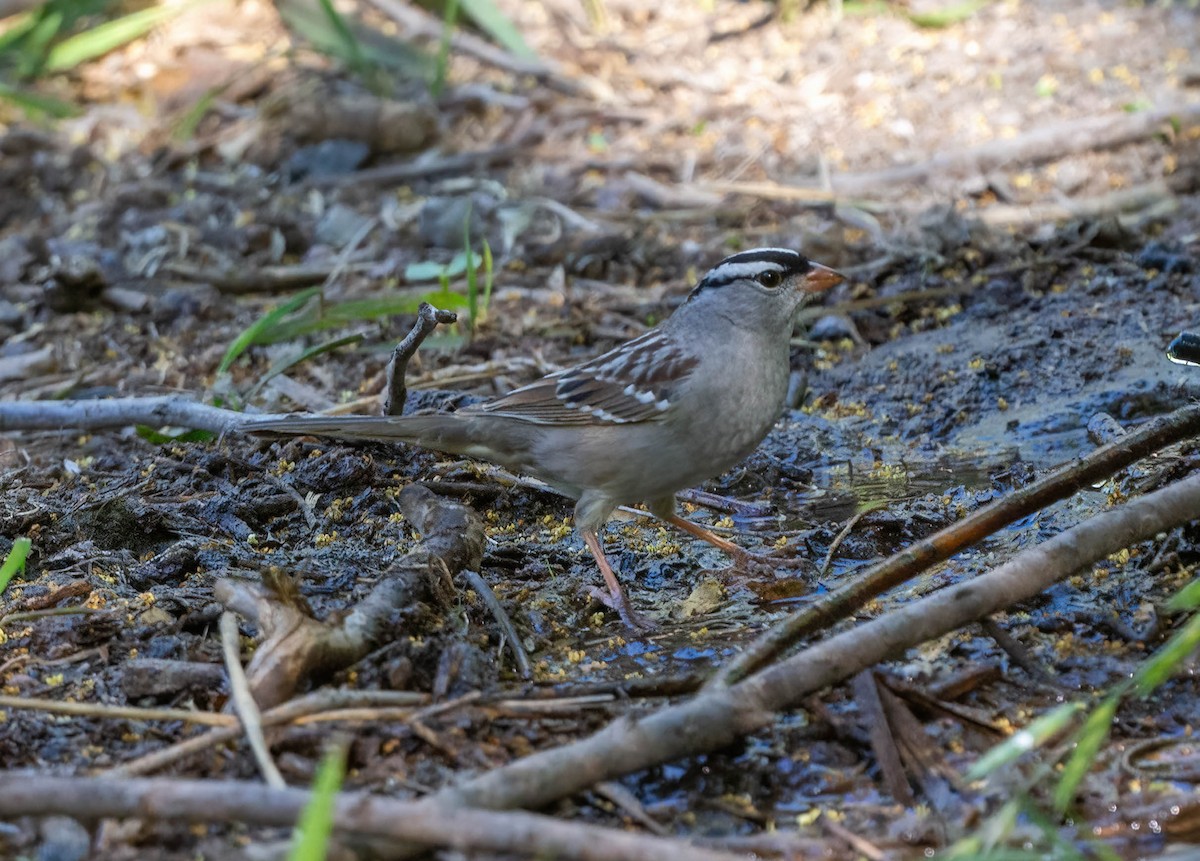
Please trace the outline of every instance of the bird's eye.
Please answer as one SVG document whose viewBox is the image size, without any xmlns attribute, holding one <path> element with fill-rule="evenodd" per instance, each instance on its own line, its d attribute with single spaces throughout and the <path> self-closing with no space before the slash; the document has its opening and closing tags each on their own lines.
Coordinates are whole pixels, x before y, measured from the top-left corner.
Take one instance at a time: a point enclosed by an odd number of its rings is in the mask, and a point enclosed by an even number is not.
<svg viewBox="0 0 1200 861">
<path fill-rule="evenodd" d="M 776 270 L 767 270 L 758 275 L 757 280 L 763 286 L 769 288 L 774 288 L 779 286 L 782 280 L 782 276 L 780 272 Z"/>
</svg>

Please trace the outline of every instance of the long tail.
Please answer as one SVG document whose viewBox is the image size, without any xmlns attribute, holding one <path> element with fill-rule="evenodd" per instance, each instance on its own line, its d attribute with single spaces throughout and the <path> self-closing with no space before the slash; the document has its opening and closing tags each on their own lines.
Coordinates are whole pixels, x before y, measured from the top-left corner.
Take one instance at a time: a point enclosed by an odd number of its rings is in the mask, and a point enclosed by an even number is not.
<svg viewBox="0 0 1200 861">
<path fill-rule="evenodd" d="M 240 429 L 248 433 L 325 436 L 345 440 L 370 440 L 406 442 L 453 454 L 471 454 L 477 449 L 476 441 L 472 438 L 470 422 L 451 413 L 443 414 L 408 416 L 293 416 L 263 419 L 251 419 L 241 424 Z"/>
</svg>

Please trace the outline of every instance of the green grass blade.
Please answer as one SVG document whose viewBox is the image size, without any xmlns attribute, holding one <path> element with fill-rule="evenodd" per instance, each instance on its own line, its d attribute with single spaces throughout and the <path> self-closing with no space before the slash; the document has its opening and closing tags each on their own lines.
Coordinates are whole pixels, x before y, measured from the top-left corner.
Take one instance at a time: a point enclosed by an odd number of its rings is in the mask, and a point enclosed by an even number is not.
<svg viewBox="0 0 1200 861">
<path fill-rule="evenodd" d="M 512 21 L 490 0 L 461 0 L 462 10 L 470 19 L 497 43 L 513 54 L 522 58 L 534 60 L 538 56 L 529 47 Z"/>
<path fill-rule="evenodd" d="M 320 7 L 328 20 L 334 36 L 341 47 L 340 54 L 354 71 L 361 76 L 369 74 L 371 65 L 359 40 L 352 31 L 343 17 L 334 7 L 331 0 L 318 0 Z"/>
<path fill-rule="evenodd" d="M 176 6 L 153 6 L 93 27 L 80 34 L 65 39 L 52 47 L 47 54 L 44 70 L 51 72 L 58 72 L 70 70 L 83 63 L 101 56 L 140 38 L 164 21 L 176 16 L 187 8 L 187 4 Z"/>
<path fill-rule="evenodd" d="M 479 298 L 478 271 L 475 255 L 472 249 L 470 233 L 471 207 L 468 206 L 466 216 L 464 220 L 464 253 L 466 264 L 467 298 L 469 319 L 467 323 L 469 330 L 473 331 L 478 321 Z"/>
<path fill-rule="evenodd" d="M 404 278 L 406 282 L 415 283 L 438 280 L 444 275 L 448 278 L 454 278 L 465 273 L 467 268 L 466 254 L 459 252 L 446 265 L 435 261 L 423 261 L 407 265 L 404 272 Z"/>
<path fill-rule="evenodd" d="M 352 19 L 348 20 L 343 16 L 342 21 L 353 37 L 363 61 L 370 67 L 379 67 L 397 71 L 404 75 L 427 80 L 433 76 L 433 58 L 401 40 L 361 25 Z M 286 26 L 316 50 L 343 62 L 357 73 L 354 57 L 348 55 L 342 38 L 330 32 L 329 18 L 316 3 L 305 0 L 277 0 L 275 6 Z"/>
<path fill-rule="evenodd" d="M 15 51 L 17 58 L 17 68 L 19 76 L 26 79 L 36 77 L 44 71 L 46 64 L 46 54 L 52 41 L 67 27 L 67 22 L 63 13 L 47 5 L 38 10 L 36 19 Z"/>
<path fill-rule="evenodd" d="M 1194 609 L 1200 606 L 1200 578 L 1197 578 L 1177 592 L 1167 603 L 1166 608 L 1169 612 L 1180 612 Z"/>
<path fill-rule="evenodd" d="M 904 16 L 912 23 L 919 27 L 931 29 L 938 29 L 947 27 L 965 20 L 987 5 L 990 0 L 962 0 L 962 2 L 955 3 L 940 9 L 927 12 L 903 12 Z"/>
<path fill-rule="evenodd" d="M 486 317 L 489 311 L 492 292 L 494 284 L 494 263 L 491 249 L 486 237 L 482 241 L 482 248 L 484 276 L 484 285 L 481 309 L 482 316 Z"/>
<path fill-rule="evenodd" d="M 346 744 L 337 741 L 327 751 L 320 764 L 314 779 L 312 794 L 297 823 L 289 856 L 289 861 L 325 861 L 329 839 L 333 831 L 335 808 L 338 793 L 343 782 L 346 764 Z"/>
<path fill-rule="evenodd" d="M 271 344 L 286 341 L 332 328 L 404 314 L 411 314 L 417 311 L 422 298 L 410 293 L 359 300 L 352 300 L 330 305 L 315 305 L 293 319 L 282 321 L 261 334 L 257 344 Z"/>
<path fill-rule="evenodd" d="M 182 142 L 190 141 L 195 135 L 196 130 L 200 122 L 212 107 L 218 96 L 228 88 L 229 84 L 221 84 L 207 89 L 183 115 L 174 125 L 171 134 L 173 139 Z"/>
<path fill-rule="evenodd" d="M 65 118 L 78 114 L 78 109 L 71 104 L 24 89 L 10 86 L 0 81 L 0 100 L 8 102 L 20 108 L 30 115 L 42 115 L 54 118 Z"/>
<path fill-rule="evenodd" d="M 452 33 L 457 25 L 459 9 L 459 0 L 445 0 L 445 6 L 442 29 L 435 66 L 435 74 L 430 86 L 431 93 L 436 98 L 442 94 L 448 75 L 449 59 Z"/>
<path fill-rule="evenodd" d="M 321 287 L 313 287 L 299 293 L 287 302 L 269 312 L 257 320 L 237 337 L 230 345 L 217 369 L 217 375 L 225 374 L 234 362 L 254 343 L 263 343 L 259 339 L 281 323 L 283 319 L 300 308 L 320 292 Z"/>
<path fill-rule="evenodd" d="M 31 540 L 27 538 L 16 538 L 11 549 L 0 566 L 0 594 L 4 591 L 14 576 L 24 571 L 25 565 L 31 546 Z"/>
<path fill-rule="evenodd" d="M 986 776 L 1001 766 L 1016 760 L 1027 752 L 1041 746 L 1064 730 L 1085 707 L 1080 703 L 1069 703 L 1057 707 L 1031 722 L 1027 727 L 1015 733 L 1008 739 L 992 748 L 969 769 L 966 776 L 968 780 L 978 780 Z"/>
<path fill-rule="evenodd" d="M 1133 677 L 1133 684 L 1138 694 L 1144 697 L 1153 691 L 1175 672 L 1183 661 L 1200 646 L 1200 613 L 1194 615 L 1179 629 L 1171 637 L 1164 646 L 1159 649 L 1138 668 Z"/>
<path fill-rule="evenodd" d="M 247 400 L 254 398 L 261 389 L 272 379 L 293 367 L 321 354 L 332 351 L 341 347 L 361 342 L 364 336 L 361 332 L 327 340 L 299 352 L 293 355 L 287 356 L 274 363 L 254 385 L 246 395 Z"/>
<path fill-rule="evenodd" d="M 1057 811 L 1063 812 L 1070 806 L 1080 783 L 1092 766 L 1099 750 L 1109 733 L 1114 716 L 1120 702 L 1120 695 L 1115 693 L 1108 696 L 1094 709 L 1085 722 L 1078 735 L 1075 748 L 1064 767 L 1059 781 L 1054 792 L 1054 806 Z"/>
<path fill-rule="evenodd" d="M 0 33 L 0 55 L 10 51 L 19 50 L 21 44 L 29 35 L 37 25 L 40 19 L 39 10 L 33 10 L 14 17 L 5 32 Z"/>
<path fill-rule="evenodd" d="M 206 442 L 217 438 L 217 434 L 210 431 L 193 429 L 185 430 L 175 433 L 167 433 L 155 428 L 145 425 L 136 425 L 135 430 L 138 436 L 152 444 L 159 445 L 181 442 Z"/>
</svg>

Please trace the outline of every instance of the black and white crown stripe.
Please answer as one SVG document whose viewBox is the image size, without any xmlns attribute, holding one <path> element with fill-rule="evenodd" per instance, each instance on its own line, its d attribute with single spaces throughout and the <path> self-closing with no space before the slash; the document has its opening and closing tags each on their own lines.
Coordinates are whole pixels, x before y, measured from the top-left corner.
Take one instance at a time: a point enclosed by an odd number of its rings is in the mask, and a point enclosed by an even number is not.
<svg viewBox="0 0 1200 861">
<path fill-rule="evenodd" d="M 721 287 L 739 280 L 755 280 L 765 272 L 774 270 L 784 277 L 807 272 L 811 267 L 810 261 L 798 252 L 784 248 L 760 248 L 727 257 L 710 270 L 700 281 L 692 293 L 692 296 L 704 290 Z"/>
</svg>

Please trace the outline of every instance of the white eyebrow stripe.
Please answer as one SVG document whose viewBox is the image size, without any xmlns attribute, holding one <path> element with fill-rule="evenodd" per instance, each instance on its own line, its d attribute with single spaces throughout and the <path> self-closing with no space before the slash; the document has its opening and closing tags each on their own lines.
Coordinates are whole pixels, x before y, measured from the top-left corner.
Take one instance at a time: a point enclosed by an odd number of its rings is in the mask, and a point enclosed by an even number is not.
<svg viewBox="0 0 1200 861">
<path fill-rule="evenodd" d="M 724 263 L 714 268 L 704 280 L 709 281 L 717 281 L 734 280 L 744 278 L 751 278 L 767 271 L 783 272 L 785 267 L 780 264 L 770 261 L 757 260 L 748 262 L 730 263 Z"/>
</svg>

